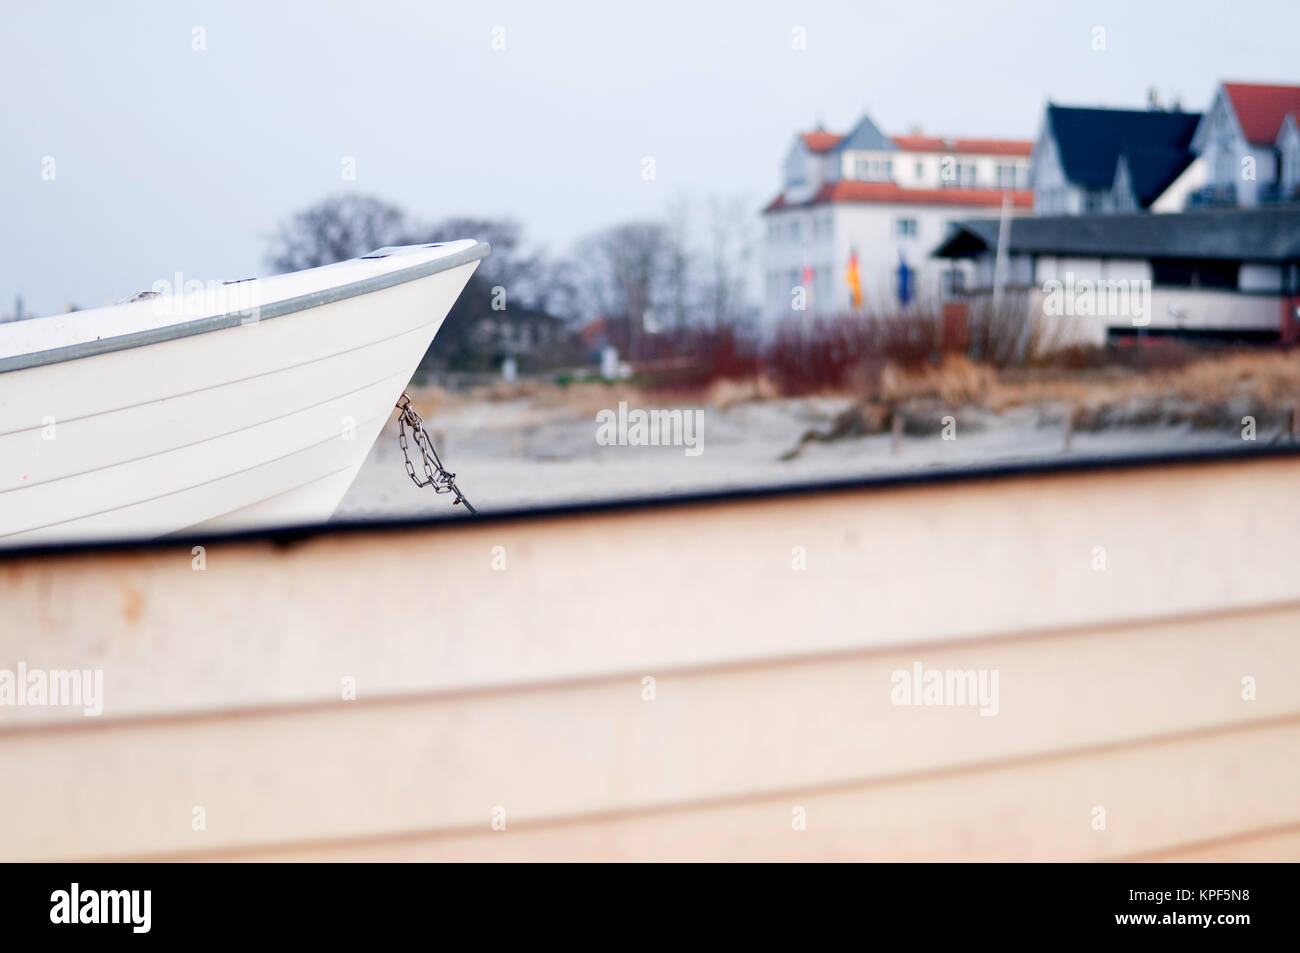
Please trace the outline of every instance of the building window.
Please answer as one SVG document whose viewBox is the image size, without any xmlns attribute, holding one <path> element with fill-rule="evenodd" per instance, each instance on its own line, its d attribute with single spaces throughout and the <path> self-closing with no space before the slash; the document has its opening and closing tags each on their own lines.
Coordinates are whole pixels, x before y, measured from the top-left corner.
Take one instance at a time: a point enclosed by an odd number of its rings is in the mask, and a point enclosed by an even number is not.
<svg viewBox="0 0 1300 953">
<path fill-rule="evenodd" d="M 999 188 L 1017 188 L 1019 178 L 1017 165 L 1013 163 L 998 163 L 996 170 L 996 183 Z"/>
<path fill-rule="evenodd" d="M 1240 263 L 1235 261 L 1172 259 L 1153 259 L 1152 264 L 1153 283 L 1158 286 L 1168 286 L 1236 290 L 1239 286 L 1239 275 Z"/>
<path fill-rule="evenodd" d="M 887 181 L 892 179 L 892 160 L 873 158 L 858 158 L 855 163 L 855 179 L 869 181 Z"/>
<path fill-rule="evenodd" d="M 895 219 L 895 236 L 902 238 L 913 238 L 917 237 L 918 231 L 918 221 L 914 218 L 904 217 Z"/>
<path fill-rule="evenodd" d="M 924 165 L 922 161 L 918 160 L 915 164 L 915 177 L 918 181 L 924 178 Z"/>
<path fill-rule="evenodd" d="M 788 228 L 788 235 L 790 240 L 796 242 L 800 240 L 801 236 L 800 222 L 797 219 L 790 222 Z"/>
</svg>

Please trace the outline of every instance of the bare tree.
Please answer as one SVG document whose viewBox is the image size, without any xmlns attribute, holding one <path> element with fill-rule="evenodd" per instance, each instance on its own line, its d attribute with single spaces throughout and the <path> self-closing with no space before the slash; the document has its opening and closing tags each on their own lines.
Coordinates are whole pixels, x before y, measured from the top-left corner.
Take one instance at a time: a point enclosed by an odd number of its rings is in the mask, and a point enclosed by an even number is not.
<svg viewBox="0 0 1300 953">
<path fill-rule="evenodd" d="M 605 259 L 604 232 L 589 235 L 579 240 L 575 245 L 571 256 L 570 275 L 578 296 L 579 308 L 584 318 L 589 319 L 604 315 L 613 315 L 620 310 L 609 269 Z"/>
<path fill-rule="evenodd" d="M 754 248 L 753 217 L 749 202 L 742 198 L 722 199 L 713 197 L 709 204 L 709 272 L 703 286 L 705 310 L 714 328 L 733 323 L 741 317 L 745 304 L 745 289 Z"/>
<path fill-rule="evenodd" d="M 522 313 L 554 313 L 551 309 L 571 299 L 565 269 L 524 248 L 520 226 L 514 221 L 459 217 L 407 230 L 401 238 L 401 244 L 423 244 L 472 238 L 488 242 L 492 248 L 491 255 L 481 261 L 449 313 L 437 342 L 443 353 L 454 359 L 465 359 L 473 349 L 473 328 L 484 319 L 495 321 Z"/>
<path fill-rule="evenodd" d="M 356 195 L 343 195 L 326 199 L 296 214 L 277 231 L 266 259 L 268 265 L 277 272 L 302 270 L 353 258 L 383 246 L 397 243 L 407 226 L 401 210 L 376 198 Z"/>
<path fill-rule="evenodd" d="M 541 291 L 542 263 L 538 254 L 524 252 L 520 226 L 512 220 L 497 220 L 467 217 L 453 217 L 431 225 L 412 226 L 402 233 L 401 244 L 423 244 L 472 238 L 490 243 L 492 254 L 482 261 L 475 274 L 480 284 L 504 287 L 509 297 L 531 302 L 536 300 Z"/>
<path fill-rule="evenodd" d="M 655 287 L 661 275 L 669 243 L 667 227 L 663 223 L 650 221 L 626 223 L 609 228 L 586 239 L 579 246 L 579 255 L 596 268 L 591 278 L 590 291 L 598 301 L 622 312 L 628 320 L 630 357 L 637 358 L 647 315 L 653 308 Z"/>
<path fill-rule="evenodd" d="M 543 259 L 538 260 L 536 271 L 536 290 L 533 303 L 537 309 L 570 320 L 576 318 L 580 311 L 583 297 L 579 274 L 571 261 Z"/>
<path fill-rule="evenodd" d="M 431 225 L 414 222 L 398 208 L 375 198 L 359 196 L 330 197 L 294 215 L 277 230 L 266 260 L 275 271 L 293 271 L 346 260 L 388 245 L 425 244 L 469 238 L 489 242 L 493 253 L 478 267 L 465 294 L 490 294 L 497 288 L 503 288 L 509 301 L 536 307 L 551 297 L 558 301 L 573 296 L 568 283 L 554 284 L 565 274 L 560 267 L 524 250 L 519 225 L 513 221 L 463 217 L 449 218 Z"/>
<path fill-rule="evenodd" d="M 665 296 L 668 306 L 671 310 L 673 327 L 678 330 L 684 328 L 689 322 L 693 293 L 694 270 L 691 266 L 691 204 L 687 195 L 680 195 L 669 203 L 667 211 L 667 238 L 666 267 L 664 276 Z"/>
</svg>

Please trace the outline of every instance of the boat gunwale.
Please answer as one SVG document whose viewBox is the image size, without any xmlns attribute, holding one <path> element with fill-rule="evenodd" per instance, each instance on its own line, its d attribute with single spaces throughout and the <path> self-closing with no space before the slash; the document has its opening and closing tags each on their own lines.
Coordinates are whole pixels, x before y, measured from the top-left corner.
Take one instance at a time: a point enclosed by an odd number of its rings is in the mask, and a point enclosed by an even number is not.
<svg viewBox="0 0 1300 953">
<path fill-rule="evenodd" d="M 0 357 L 0 374 L 71 361 L 116 351 L 136 348 L 247 324 L 250 315 L 256 313 L 256 323 L 285 316 L 414 281 L 481 260 L 490 254 L 490 244 L 480 241 L 468 248 L 405 268 L 261 305 L 253 309 L 226 312 L 179 323 L 64 346 Z"/>
</svg>

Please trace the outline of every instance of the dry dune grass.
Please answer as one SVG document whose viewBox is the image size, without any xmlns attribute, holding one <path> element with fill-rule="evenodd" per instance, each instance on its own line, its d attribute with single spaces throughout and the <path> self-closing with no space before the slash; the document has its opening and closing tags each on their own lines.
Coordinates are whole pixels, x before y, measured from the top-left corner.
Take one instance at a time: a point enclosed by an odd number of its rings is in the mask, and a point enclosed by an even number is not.
<svg viewBox="0 0 1300 953">
<path fill-rule="evenodd" d="M 949 406 L 960 406 L 970 404 L 985 404 L 1000 386 L 997 372 L 992 367 L 975 363 L 961 355 L 947 355 L 939 366 L 923 366 L 914 370 L 905 370 L 894 364 L 888 364 L 882 369 L 876 396 L 885 403 L 894 404 L 917 398 L 937 398 Z"/>
<path fill-rule="evenodd" d="M 905 432 L 928 432 L 934 414 L 972 409 L 997 415 L 1022 407 L 1037 407 L 1054 416 L 1067 413 L 1074 427 L 1089 429 L 1189 422 L 1200 427 L 1226 426 L 1251 413 L 1264 422 L 1285 422 L 1300 406 L 1300 352 L 1256 351 L 1203 356 L 1175 366 L 1146 369 L 1117 364 L 1080 368 L 1042 366 L 998 369 L 957 354 L 947 354 L 940 363 L 906 367 L 888 362 L 875 375 L 859 377 L 836 394 L 856 400 L 820 439 L 883 432 L 900 416 Z M 586 419 L 623 401 L 634 407 L 704 405 L 724 410 L 749 402 L 771 401 L 782 396 L 777 380 L 762 373 L 750 378 L 719 380 L 702 389 L 682 390 L 646 389 L 630 382 L 574 382 L 563 386 L 543 381 L 500 382 L 465 393 L 452 393 L 431 385 L 409 390 L 418 410 L 427 417 L 467 404 L 524 401 L 530 410 L 554 418 Z"/>
<path fill-rule="evenodd" d="M 1216 360 L 1205 360 L 1188 366 L 1162 380 L 1165 375 L 1158 375 L 1157 379 L 1163 386 L 1176 388 L 1181 396 L 1206 400 L 1223 400 L 1242 393 L 1249 393 L 1266 402 L 1296 399 L 1300 394 L 1300 352 L 1277 352 L 1256 354 L 1235 354 Z"/>
<path fill-rule="evenodd" d="M 440 387 L 432 384 L 416 385 L 412 384 L 406 389 L 406 393 L 410 398 L 415 409 L 424 417 L 430 417 L 439 412 L 454 406 L 458 403 L 458 397 Z"/>
<path fill-rule="evenodd" d="M 903 369 L 894 364 L 886 364 L 874 385 L 862 390 L 854 404 L 837 415 L 827 430 L 809 430 L 785 457 L 793 457 L 809 442 L 825 442 L 880 433 L 897 426 L 903 434 L 934 434 L 945 414 L 952 413 L 978 429 L 982 412 L 1000 415 L 1015 408 L 1037 409 L 1041 420 L 1068 421 L 1068 429 L 1104 430 L 1109 428 L 1184 425 L 1200 428 L 1241 428 L 1249 415 L 1261 427 L 1294 429 L 1300 418 L 1300 352 L 1253 352 L 1204 357 L 1177 367 L 1146 371 L 1115 365 L 1078 370 L 1045 367 L 999 370 L 950 353 L 939 365 Z"/>
<path fill-rule="evenodd" d="M 615 406 L 621 399 L 633 404 L 643 397 L 640 389 L 627 384 L 595 382 L 577 382 L 563 386 L 542 380 L 523 380 L 511 382 L 500 381 L 461 392 L 451 392 L 434 385 L 413 386 L 406 390 L 422 414 L 427 417 L 439 412 L 474 404 L 500 404 L 523 400 L 536 409 L 570 411 L 575 416 L 588 416 L 600 409 Z"/>
<path fill-rule="evenodd" d="M 444 407 L 460 402 L 503 402 L 523 399 L 535 408 L 577 418 L 590 417 L 602 409 L 615 408 L 622 400 L 634 407 L 665 407 L 702 404 L 724 410 L 745 402 L 775 399 L 781 396 L 779 389 L 769 376 L 755 378 L 718 380 L 703 388 L 648 388 L 622 381 L 578 381 L 561 385 L 543 381 L 504 382 L 476 389 L 463 395 L 449 395 L 434 388 L 430 399 Z"/>
<path fill-rule="evenodd" d="M 1001 372 L 958 355 L 948 355 L 940 365 L 907 371 L 888 364 L 880 375 L 879 387 L 865 398 L 895 405 L 912 399 L 936 399 L 950 407 L 977 405 L 996 412 L 1029 404 L 1064 402 L 1079 406 L 1111 405 L 1139 400 L 1176 399 L 1211 405 L 1245 397 L 1262 404 L 1288 404 L 1300 400 L 1300 352 L 1236 353 L 1200 359 L 1181 367 L 1147 371 L 1115 366 L 1076 371 L 1055 369 L 1030 375 L 1020 372 Z"/>
<path fill-rule="evenodd" d="M 710 406 L 725 410 L 743 403 L 774 399 L 781 396 L 779 385 L 769 375 L 761 375 L 756 378 L 747 378 L 742 380 L 722 379 L 714 382 L 704 393 L 704 403 Z"/>
<path fill-rule="evenodd" d="M 563 386 L 551 385 L 530 395 L 538 407 L 568 413 L 575 417 L 593 417 L 598 411 L 617 407 L 620 401 L 626 401 L 631 406 L 645 406 L 645 401 L 642 390 L 636 386 L 621 382 L 580 381 Z"/>
</svg>

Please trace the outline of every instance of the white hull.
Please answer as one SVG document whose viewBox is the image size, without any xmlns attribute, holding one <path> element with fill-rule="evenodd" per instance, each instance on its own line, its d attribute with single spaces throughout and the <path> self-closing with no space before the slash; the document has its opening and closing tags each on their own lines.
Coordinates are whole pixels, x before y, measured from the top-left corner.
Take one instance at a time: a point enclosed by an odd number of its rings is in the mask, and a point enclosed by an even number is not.
<svg viewBox="0 0 1300 953">
<path fill-rule="evenodd" d="M 184 296 L 25 322 L 3 328 L 10 340 L 0 336 L 0 546 L 163 535 L 194 529 L 220 530 L 325 520 L 333 513 L 455 300 L 487 248 L 466 242 L 366 259 L 245 284 L 238 293 L 257 308 L 245 323 L 112 350 L 86 336 L 90 321 L 118 333 L 157 336 L 177 327 L 176 313 L 193 313 Z M 3 360 L 42 335 L 67 349 L 72 358 L 5 370 Z M 404 272 L 432 270 L 442 258 L 448 267 L 392 284 Z M 275 315 L 276 302 L 299 301 L 301 308 Z M 72 317 L 82 323 L 69 332 Z"/>
<path fill-rule="evenodd" d="M 1300 860 L 1300 521 L 1294 502 L 1300 455 L 1242 454 L 1242 459 L 1085 469 L 984 479 L 871 480 L 862 487 L 578 513 L 466 523 L 454 534 L 416 525 L 406 531 L 321 532 L 285 548 L 257 538 L 223 545 L 207 574 L 188 571 L 189 548 L 155 546 L 26 558 L 0 554 L 0 670 L 103 670 L 102 713 L 88 718 L 83 704 L 0 705 L 0 860 L 699 861 L 913 861 Z M 920 664 L 926 672 L 994 673 L 996 716 L 974 695 L 933 706 L 895 693 Z M 505 543 L 511 571 L 491 572 L 490 549 Z M 192 804 L 203 804 L 208 828 L 196 834 L 187 822 Z M 340 701 L 342 673 L 361 687 L 358 701 Z M 794 544 L 809 553 L 807 572 L 790 570 Z M 1110 568 L 1092 570 L 1093 545 L 1105 545 Z M 1107 829 L 1093 828 L 1095 805 L 1106 807 Z M 495 806 L 503 806 L 507 830 L 492 830 Z"/>
</svg>

